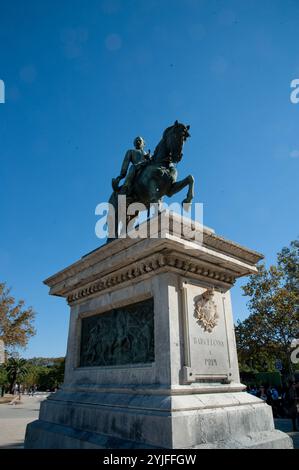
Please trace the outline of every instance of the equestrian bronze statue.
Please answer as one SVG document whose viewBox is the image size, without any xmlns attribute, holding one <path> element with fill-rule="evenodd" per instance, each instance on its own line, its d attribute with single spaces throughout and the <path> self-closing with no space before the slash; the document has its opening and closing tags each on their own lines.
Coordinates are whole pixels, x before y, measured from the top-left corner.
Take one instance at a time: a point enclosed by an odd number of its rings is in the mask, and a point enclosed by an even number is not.
<svg viewBox="0 0 299 470">
<path fill-rule="evenodd" d="M 144 151 L 145 142 L 142 137 L 138 136 L 134 141 L 134 149 L 128 150 L 125 156 L 121 169 L 120 175 L 112 181 L 113 192 L 109 200 L 114 209 L 115 224 L 113 224 L 116 229 L 116 235 L 112 236 L 109 232 L 109 241 L 117 237 L 119 223 L 118 204 L 118 196 L 126 196 L 126 210 L 131 203 L 142 203 L 149 213 L 152 204 L 161 205 L 164 196 L 170 197 L 182 190 L 184 187 L 188 186 L 188 193 L 182 204 L 191 204 L 194 194 L 194 179 L 192 175 L 188 175 L 184 180 L 177 181 L 177 165 L 183 157 L 182 151 L 184 143 L 189 136 L 189 127 L 175 120 L 174 125 L 170 126 L 164 131 L 163 135 L 152 156 Z M 128 224 L 133 219 L 137 217 L 138 213 L 132 215 L 126 215 L 126 222 Z M 125 178 L 124 183 L 120 186 L 120 181 Z"/>
</svg>

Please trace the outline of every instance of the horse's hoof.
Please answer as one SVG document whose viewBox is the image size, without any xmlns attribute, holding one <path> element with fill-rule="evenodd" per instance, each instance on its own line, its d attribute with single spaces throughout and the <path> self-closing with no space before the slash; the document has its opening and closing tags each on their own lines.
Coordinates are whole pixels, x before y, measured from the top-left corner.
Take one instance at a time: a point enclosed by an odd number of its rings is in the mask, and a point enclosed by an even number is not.
<svg viewBox="0 0 299 470">
<path fill-rule="evenodd" d="M 187 205 L 191 205 L 192 202 L 193 201 L 187 198 L 182 201 L 182 205 L 187 204 Z"/>
<path fill-rule="evenodd" d="M 182 202 L 183 210 L 183 211 L 188 212 L 190 211 L 191 205 L 191 201 L 189 201 L 186 199 Z"/>
</svg>

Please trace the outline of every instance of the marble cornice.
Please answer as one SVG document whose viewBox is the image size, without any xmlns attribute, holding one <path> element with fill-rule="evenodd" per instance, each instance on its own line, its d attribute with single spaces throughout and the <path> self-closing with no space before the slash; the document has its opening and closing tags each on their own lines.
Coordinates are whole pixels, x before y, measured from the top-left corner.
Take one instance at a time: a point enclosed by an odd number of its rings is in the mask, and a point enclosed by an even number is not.
<svg viewBox="0 0 299 470">
<path fill-rule="evenodd" d="M 174 214 L 170 216 L 171 223 L 164 237 L 134 239 L 130 238 L 118 239 L 89 253 L 71 265 L 45 280 L 44 283 L 50 287 L 50 294 L 65 297 L 71 302 L 105 290 L 115 288 L 115 286 L 136 280 L 144 276 L 164 270 L 173 271 L 183 275 L 187 274 L 202 279 L 213 279 L 214 284 L 221 284 L 226 287 L 231 286 L 236 278 L 257 272 L 256 264 L 263 256 L 215 234 L 212 230 L 205 227 L 198 227 L 194 221 L 192 229 L 201 230 L 203 236 L 202 243 L 195 241 L 187 235 L 183 235 L 182 220 Z M 148 228 L 145 222 L 144 229 Z"/>
<path fill-rule="evenodd" d="M 72 303 L 97 293 L 112 289 L 128 282 L 137 281 L 143 277 L 147 277 L 160 272 L 176 272 L 184 276 L 188 276 L 199 279 L 209 281 L 213 280 L 213 284 L 220 287 L 229 288 L 233 285 L 236 276 L 234 272 L 222 269 L 211 264 L 201 262 L 193 258 L 174 253 L 165 253 L 161 252 L 153 255 L 110 273 L 88 284 L 74 290 L 67 295 L 68 302 Z"/>
</svg>

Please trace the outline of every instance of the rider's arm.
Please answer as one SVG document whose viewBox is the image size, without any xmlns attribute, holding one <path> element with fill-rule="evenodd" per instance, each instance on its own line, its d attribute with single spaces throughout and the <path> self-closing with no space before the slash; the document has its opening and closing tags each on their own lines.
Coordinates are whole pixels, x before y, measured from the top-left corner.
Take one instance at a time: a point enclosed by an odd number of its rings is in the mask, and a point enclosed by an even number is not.
<svg viewBox="0 0 299 470">
<path fill-rule="evenodd" d="M 149 149 L 147 153 L 145 153 L 144 158 L 146 161 L 150 161 L 152 158 L 151 152 Z"/>
</svg>

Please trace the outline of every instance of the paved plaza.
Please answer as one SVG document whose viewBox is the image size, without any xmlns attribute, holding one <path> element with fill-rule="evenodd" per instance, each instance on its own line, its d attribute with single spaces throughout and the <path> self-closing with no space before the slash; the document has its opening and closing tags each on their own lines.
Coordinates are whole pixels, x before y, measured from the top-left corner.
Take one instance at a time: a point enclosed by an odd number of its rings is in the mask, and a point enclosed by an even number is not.
<svg viewBox="0 0 299 470">
<path fill-rule="evenodd" d="M 39 414 L 40 402 L 45 399 L 49 394 L 37 394 L 34 396 L 22 396 L 21 403 L 19 404 L 0 404 L 0 449 L 7 448 L 21 448 L 23 447 L 26 428 L 27 424 L 37 419 Z"/>
<path fill-rule="evenodd" d="M 23 448 L 26 427 L 28 423 L 38 418 L 39 410 L 41 401 L 45 399 L 48 394 L 38 394 L 33 397 L 23 396 L 21 404 L 14 405 L 6 404 L 0 404 L 0 449 L 12 449 Z M 291 432 L 291 421 L 287 419 L 276 419 L 275 424 L 276 428 L 289 434 L 293 440 L 295 449 L 299 449 L 299 432 Z"/>
<path fill-rule="evenodd" d="M 292 439 L 293 441 L 294 447 L 295 449 L 299 449 L 299 432 L 292 432 L 292 424 L 290 419 L 276 419 L 274 420 L 275 424 L 275 427 L 280 430 L 287 433 Z"/>
</svg>

